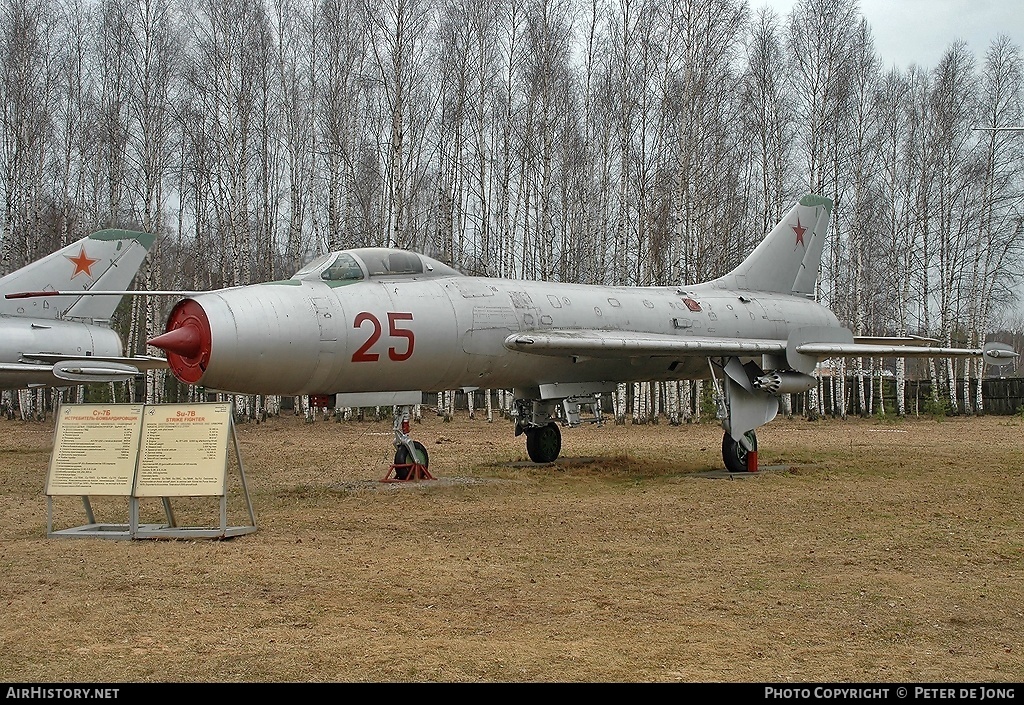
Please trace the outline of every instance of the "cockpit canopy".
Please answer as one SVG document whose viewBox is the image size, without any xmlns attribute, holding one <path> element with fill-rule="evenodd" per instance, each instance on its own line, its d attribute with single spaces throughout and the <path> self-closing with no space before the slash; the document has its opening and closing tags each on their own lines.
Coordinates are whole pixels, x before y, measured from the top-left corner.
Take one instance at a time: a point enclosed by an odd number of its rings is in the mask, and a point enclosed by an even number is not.
<svg viewBox="0 0 1024 705">
<path fill-rule="evenodd" d="M 320 280 L 328 282 L 349 283 L 363 279 L 390 278 L 395 277 L 417 279 L 444 276 L 462 276 L 458 271 L 434 259 L 414 252 L 391 248 L 357 248 L 349 250 L 333 252 L 314 259 L 293 275 L 291 279 L 308 280 Z"/>
</svg>

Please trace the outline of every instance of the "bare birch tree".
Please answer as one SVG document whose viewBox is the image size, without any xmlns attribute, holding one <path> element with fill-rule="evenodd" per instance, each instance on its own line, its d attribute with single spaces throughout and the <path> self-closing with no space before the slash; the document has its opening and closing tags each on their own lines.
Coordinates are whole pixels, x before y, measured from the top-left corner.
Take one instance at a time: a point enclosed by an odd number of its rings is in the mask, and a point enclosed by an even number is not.
<svg viewBox="0 0 1024 705">
<path fill-rule="evenodd" d="M 932 142 L 937 170 L 934 197 L 934 232 L 929 232 L 936 246 L 937 311 L 939 318 L 938 335 L 945 346 L 953 345 L 954 335 L 961 335 L 963 309 L 958 293 L 965 288 L 964 268 L 967 261 L 968 229 L 977 216 L 975 192 L 975 163 L 969 149 L 977 119 L 977 102 L 976 85 L 973 79 L 974 59 L 963 42 L 957 42 L 947 50 L 934 73 L 930 98 L 932 121 Z M 954 413 L 959 409 L 956 384 L 958 363 L 952 358 L 946 358 L 944 366 L 944 378 L 949 406 Z"/>
<path fill-rule="evenodd" d="M 800 144 L 809 191 L 832 197 L 838 216 L 845 204 L 843 169 L 850 164 L 844 149 L 848 143 L 852 70 L 852 32 L 856 24 L 856 6 L 854 0 L 800 0 L 790 15 L 788 25 L 788 46 Z M 841 270 L 842 244 L 835 234 L 840 218 L 836 217 L 825 246 L 821 277 L 830 283 L 835 274 Z M 836 374 L 829 376 L 829 397 L 834 400 L 844 398 L 842 361 Z M 809 392 L 810 411 L 814 414 L 825 413 L 819 388 Z M 831 301 L 832 290 L 826 289 L 818 296 L 827 306 Z"/>
<path fill-rule="evenodd" d="M 379 244 L 371 238 L 371 232 L 383 230 L 379 220 L 378 199 L 373 197 L 372 188 L 380 184 L 380 170 L 373 161 L 364 159 L 364 155 L 376 153 L 376 146 L 367 142 L 371 132 L 366 126 L 370 116 L 367 93 L 361 86 L 367 60 L 368 40 L 362 4 L 338 0 L 327 0 L 320 4 L 316 21 L 322 28 L 317 47 L 317 90 L 316 94 L 318 147 L 315 164 L 320 165 L 314 176 L 314 219 L 322 228 L 313 228 L 318 245 L 327 251 L 360 245 Z M 372 168 L 362 169 L 367 162 L 373 164 Z"/>
<path fill-rule="evenodd" d="M 968 275 L 968 298 L 967 345 L 982 346 L 996 306 L 1012 300 L 1013 263 L 1019 262 L 1024 247 L 1021 211 L 1024 204 L 1024 183 L 1021 179 L 1021 166 L 1024 159 L 1024 146 L 1019 135 L 1012 132 L 990 130 L 979 133 L 980 169 L 979 179 L 981 187 L 979 210 L 976 226 L 976 236 L 970 244 L 970 271 Z M 981 76 L 980 93 L 979 127 L 995 128 L 1021 125 L 1024 115 L 1024 70 L 1020 48 L 1002 34 L 992 42 L 987 51 Z M 982 380 L 985 370 L 981 359 L 969 364 L 969 373 L 964 375 L 963 397 L 966 403 L 970 396 L 970 379 L 975 380 L 974 411 L 979 414 L 983 408 Z"/>
<path fill-rule="evenodd" d="M 0 266 L 7 272 L 48 253 L 55 242 L 43 238 L 46 227 L 43 210 L 50 199 L 43 188 L 50 155 L 51 123 L 57 82 L 55 72 L 59 67 L 54 44 L 62 34 L 54 24 L 54 8 L 45 0 L 8 0 L 0 6 L 0 128 L 2 135 L 0 146 L 0 178 L 2 182 L 3 211 L 0 226 Z"/>
<path fill-rule="evenodd" d="M 756 185 L 751 178 L 751 202 L 756 210 L 760 234 L 767 234 L 781 218 L 785 209 L 798 194 L 800 187 L 795 183 L 795 168 L 792 145 L 794 137 L 792 85 L 784 79 L 780 68 L 786 65 L 778 16 L 764 7 L 754 18 L 751 33 L 747 43 L 747 68 L 742 78 L 742 126 L 749 139 L 750 171 L 756 175 Z"/>
<path fill-rule="evenodd" d="M 126 153 L 128 164 L 126 183 L 134 219 L 145 231 L 157 237 L 150 255 L 144 262 L 140 274 L 142 288 L 154 290 L 164 289 L 164 269 L 160 267 L 166 233 L 165 222 L 170 195 L 169 186 L 173 159 L 176 155 L 177 132 L 173 105 L 176 97 L 181 41 L 177 14 L 166 0 L 145 0 L 125 5 L 124 17 L 132 44 L 139 50 L 126 52 L 129 62 L 127 69 L 127 136 Z M 162 331 L 163 308 L 154 297 L 131 297 L 131 325 L 126 337 L 126 350 L 142 352 L 145 348 L 145 341 Z M 164 369 L 146 373 L 145 402 L 160 402 L 167 373 Z"/>
<path fill-rule="evenodd" d="M 866 22 L 862 18 L 853 37 L 851 60 L 850 130 L 849 135 L 850 185 L 844 218 L 839 219 L 839 226 L 845 230 L 847 267 L 836 267 L 835 274 L 837 290 L 848 292 L 847 297 L 833 296 L 835 312 L 848 321 L 855 336 L 868 334 L 869 310 L 874 308 L 871 298 L 884 295 L 885 289 L 879 288 L 872 274 L 880 268 L 874 266 L 873 254 L 878 250 L 871 223 L 877 220 L 879 156 L 878 111 L 874 104 L 876 100 L 880 61 L 874 51 L 873 40 Z M 866 366 L 863 358 L 854 358 L 854 372 L 856 376 L 857 410 L 862 415 L 868 413 L 867 394 L 871 391 L 870 378 L 865 382 Z"/>
<path fill-rule="evenodd" d="M 876 212 L 876 226 L 887 239 L 884 249 L 886 258 L 881 262 L 882 287 L 892 294 L 892 326 L 895 334 L 904 338 L 910 331 L 910 316 L 916 290 L 914 272 L 920 269 L 916 244 L 918 232 L 915 223 L 916 185 L 920 161 L 911 132 L 914 112 L 912 98 L 911 79 L 893 68 L 882 79 L 874 105 L 879 118 L 878 151 L 880 166 L 880 186 L 883 196 L 879 199 L 880 207 Z M 896 359 L 895 379 L 896 413 L 901 416 L 906 415 L 906 359 Z"/>
<path fill-rule="evenodd" d="M 410 169 L 421 143 L 412 143 L 413 119 L 422 119 L 425 111 L 432 111 L 433 106 L 428 103 L 411 103 L 415 99 L 421 99 L 428 91 L 425 84 L 430 73 L 426 65 L 428 37 L 432 36 L 433 13 L 431 5 L 421 0 L 388 0 L 384 2 L 366 2 L 363 6 L 372 31 L 371 49 L 374 63 L 382 118 L 386 127 L 380 134 L 384 180 L 383 209 L 386 225 L 387 245 L 406 248 L 414 243 L 414 233 L 407 232 L 409 223 L 408 202 L 412 196 L 410 188 Z"/>
</svg>

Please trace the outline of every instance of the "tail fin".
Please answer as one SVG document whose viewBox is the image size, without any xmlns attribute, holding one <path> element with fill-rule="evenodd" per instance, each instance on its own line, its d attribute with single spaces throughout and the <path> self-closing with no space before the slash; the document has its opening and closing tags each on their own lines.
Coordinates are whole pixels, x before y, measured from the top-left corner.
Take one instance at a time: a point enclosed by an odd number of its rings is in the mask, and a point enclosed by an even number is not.
<svg viewBox="0 0 1024 705">
<path fill-rule="evenodd" d="M 132 282 L 155 239 L 153 234 L 117 229 L 106 229 L 94 233 L 0 278 L 0 295 L 28 291 L 61 291 L 126 290 Z M 48 319 L 71 318 L 99 321 L 109 320 L 121 300 L 120 296 L 84 296 L 64 295 L 30 299 L 8 300 L 0 297 L 0 314 L 24 317 L 35 317 Z"/>
<path fill-rule="evenodd" d="M 719 287 L 802 295 L 813 294 L 826 233 L 833 206 L 832 200 L 818 195 L 808 194 L 801 198 L 744 261 L 730 273 L 713 281 Z"/>
</svg>

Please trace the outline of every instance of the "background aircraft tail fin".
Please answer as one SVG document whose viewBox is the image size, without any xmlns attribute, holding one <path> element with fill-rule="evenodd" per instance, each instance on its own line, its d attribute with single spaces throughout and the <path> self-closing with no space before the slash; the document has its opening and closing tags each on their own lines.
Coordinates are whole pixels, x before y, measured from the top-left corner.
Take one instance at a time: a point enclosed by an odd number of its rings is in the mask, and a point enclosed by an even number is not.
<svg viewBox="0 0 1024 705">
<path fill-rule="evenodd" d="M 132 282 L 155 239 L 154 235 L 142 232 L 117 229 L 108 229 L 95 232 L 57 251 L 0 278 L 0 295 L 28 291 L 61 291 L 126 290 Z M 121 300 L 120 296 L 77 296 L 69 294 L 31 299 L 8 300 L 0 297 L 0 313 L 7 315 L 53 319 L 62 318 L 74 318 L 98 321 L 109 320 Z"/>
<path fill-rule="evenodd" d="M 730 273 L 715 280 L 715 284 L 722 287 L 802 295 L 813 295 L 826 234 L 833 206 L 833 200 L 809 193 L 801 198 L 744 261 Z"/>
</svg>

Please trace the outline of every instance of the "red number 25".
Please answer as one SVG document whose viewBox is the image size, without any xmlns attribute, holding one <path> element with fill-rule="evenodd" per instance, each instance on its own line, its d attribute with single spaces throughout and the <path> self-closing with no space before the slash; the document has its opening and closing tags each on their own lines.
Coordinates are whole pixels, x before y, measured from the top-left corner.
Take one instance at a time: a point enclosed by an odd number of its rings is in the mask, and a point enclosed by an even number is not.
<svg viewBox="0 0 1024 705">
<path fill-rule="evenodd" d="M 388 356 L 393 361 L 403 361 L 409 359 L 413 353 L 414 347 L 414 331 L 399 327 L 399 321 L 413 320 L 413 313 L 397 312 L 388 312 L 389 337 L 394 338 L 403 338 L 407 340 L 406 350 L 399 352 L 396 347 L 388 347 Z M 382 328 L 380 321 L 374 314 L 365 311 L 358 313 L 354 320 L 353 328 L 361 328 L 365 322 L 369 322 L 372 328 L 369 337 L 352 356 L 351 361 L 356 362 L 375 362 L 379 359 L 379 355 L 368 350 L 381 338 Z"/>
</svg>

